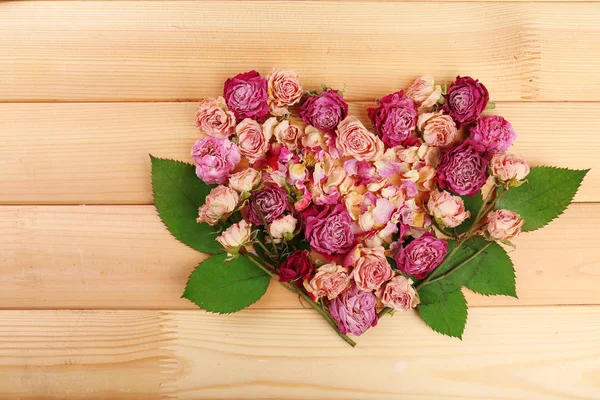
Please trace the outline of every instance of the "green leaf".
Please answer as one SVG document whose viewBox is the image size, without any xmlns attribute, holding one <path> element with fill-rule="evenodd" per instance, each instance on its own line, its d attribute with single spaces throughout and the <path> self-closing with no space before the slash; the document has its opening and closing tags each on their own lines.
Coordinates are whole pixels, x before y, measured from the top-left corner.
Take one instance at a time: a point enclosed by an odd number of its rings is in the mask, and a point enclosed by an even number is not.
<svg viewBox="0 0 600 400">
<path fill-rule="evenodd" d="M 443 301 L 429 304 L 420 304 L 418 308 L 422 320 L 435 331 L 445 335 L 462 339 L 463 334 L 467 318 L 467 304 L 463 294 L 460 290 L 449 293 Z"/>
<path fill-rule="evenodd" d="M 470 213 L 470 217 L 467 219 L 460 225 L 456 228 L 456 232 L 459 234 L 466 232 L 471 226 L 474 222 L 475 218 L 480 210 L 483 204 L 482 192 L 480 191 L 472 196 L 460 196 L 463 200 L 466 211 L 467 209 Z"/>
<path fill-rule="evenodd" d="M 517 297 L 515 283 L 515 271 L 511 260 L 504 249 L 496 243 L 492 243 L 481 255 L 482 259 L 474 274 L 465 285 L 469 289 L 474 292 L 485 295 L 504 295 L 513 297 Z"/>
<path fill-rule="evenodd" d="M 189 277 L 185 290 L 182 297 L 186 298 L 207 311 L 218 313 L 232 313 L 240 310 L 254 303 L 262 297 L 266 291 L 270 281 L 269 275 L 251 262 L 246 258 L 242 256 L 226 262 L 227 255 L 223 253 L 211 257 L 199 264 Z"/>
<path fill-rule="evenodd" d="M 198 209 L 204 202 L 206 197 L 214 186 L 205 184 L 196 176 L 194 166 L 183 162 L 165 159 L 161 159 L 150 156 L 152 165 L 152 183 L 155 206 L 162 221 L 172 235 L 178 240 L 192 248 L 205 253 L 215 254 L 223 250 L 219 243 L 215 241 L 219 227 L 213 227 L 203 223 L 197 223 Z"/>
<path fill-rule="evenodd" d="M 533 167 L 527 178 L 528 182 L 518 187 L 509 189 L 496 203 L 496 209 L 508 209 L 517 213 L 524 219 L 523 232 L 533 231 L 546 225 L 555 218 L 562 214 L 572 200 L 588 170 L 572 170 L 563 168 L 547 167 Z"/>
</svg>

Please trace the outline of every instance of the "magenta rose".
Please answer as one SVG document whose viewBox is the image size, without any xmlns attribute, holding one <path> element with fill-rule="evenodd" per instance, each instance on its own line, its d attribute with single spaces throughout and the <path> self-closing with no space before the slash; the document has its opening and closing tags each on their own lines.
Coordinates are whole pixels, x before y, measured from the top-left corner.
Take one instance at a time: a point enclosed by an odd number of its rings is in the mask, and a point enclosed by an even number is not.
<svg viewBox="0 0 600 400">
<path fill-rule="evenodd" d="M 404 96 L 404 91 L 400 91 L 390 94 L 380 99 L 377 108 L 369 108 L 368 113 L 369 117 L 374 123 L 376 132 L 386 145 L 392 147 L 400 145 L 406 140 L 414 135 L 417 121 L 418 114 L 414 102 L 410 99 Z"/>
<path fill-rule="evenodd" d="M 279 272 L 279 280 L 282 282 L 287 282 L 299 279 L 306 279 L 310 276 L 314 269 L 308 251 L 302 250 L 298 250 L 293 253 L 281 264 Z"/>
<path fill-rule="evenodd" d="M 281 216 L 288 206 L 288 201 L 285 189 L 273 184 L 268 184 L 262 189 L 256 191 L 251 194 L 247 208 L 248 212 L 248 218 L 253 225 L 264 225 L 263 220 L 269 223 Z"/>
<path fill-rule="evenodd" d="M 458 76 L 455 82 L 449 88 L 445 98 L 444 111 L 452 117 L 456 123 L 457 127 L 474 122 L 485 109 L 489 100 L 489 94 L 485 86 L 478 81 L 470 77 L 462 77 Z"/>
<path fill-rule="evenodd" d="M 300 108 L 300 115 L 304 122 L 322 131 L 327 132 L 336 128 L 339 122 L 346 118 L 348 114 L 348 105 L 337 91 L 333 90 L 327 90 L 316 96 L 311 96 L 306 99 Z"/>
<path fill-rule="evenodd" d="M 505 151 L 511 146 L 516 137 L 516 134 L 511 124 L 501 116 L 494 115 L 487 117 L 483 117 L 476 122 L 470 129 L 470 139 L 482 144 L 489 152 Z"/>
<path fill-rule="evenodd" d="M 404 272 L 417 278 L 422 279 L 426 277 L 428 273 L 441 264 L 447 253 L 448 242 L 434 237 L 429 231 L 411 242 L 397 253 L 396 258 L 396 262 L 399 269 Z"/>
<path fill-rule="evenodd" d="M 471 196 L 478 192 L 480 188 L 484 185 L 488 177 L 488 160 L 485 156 L 485 147 L 479 143 L 471 140 L 468 140 L 460 145 L 442 153 L 437 171 L 438 184 L 442 189 L 447 188 L 459 195 L 466 195 Z"/>
<path fill-rule="evenodd" d="M 261 77 L 257 71 L 252 70 L 248 72 L 236 75 L 235 77 L 227 79 L 224 85 L 224 96 L 229 110 L 233 112 L 236 118 L 240 120 L 247 118 L 262 121 L 269 111 L 269 107 L 267 101 L 268 97 L 267 90 L 267 82 L 265 78 Z"/>
<path fill-rule="evenodd" d="M 241 160 L 241 155 L 237 146 L 228 139 L 208 136 L 201 139 L 197 140 L 193 147 L 191 154 L 196 165 L 196 173 L 198 177 L 208 184 L 222 184 L 226 182 L 229 174 Z"/>
<path fill-rule="evenodd" d="M 318 214 L 306 217 L 305 222 L 305 235 L 312 249 L 317 252 L 326 255 L 340 255 L 345 254 L 352 249 L 354 242 L 354 236 L 351 226 L 352 221 L 350 216 L 343 205 L 338 204 L 333 209 L 326 207 L 321 210 Z"/>
<path fill-rule="evenodd" d="M 340 330 L 343 334 L 351 333 L 356 336 L 360 336 L 368 329 L 377 325 L 378 321 L 378 316 L 376 310 L 377 299 L 373 292 L 365 292 L 361 291 L 353 284 L 334 299 L 329 302 L 329 308 L 331 316 L 337 323 Z"/>
</svg>

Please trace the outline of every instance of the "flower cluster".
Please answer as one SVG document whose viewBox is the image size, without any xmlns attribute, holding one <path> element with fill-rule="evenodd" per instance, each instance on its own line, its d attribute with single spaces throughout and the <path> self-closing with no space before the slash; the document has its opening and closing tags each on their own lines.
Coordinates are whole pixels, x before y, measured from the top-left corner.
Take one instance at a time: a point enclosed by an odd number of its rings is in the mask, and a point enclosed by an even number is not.
<svg viewBox="0 0 600 400">
<path fill-rule="evenodd" d="M 510 123 L 500 116 L 482 116 L 490 99 L 485 85 L 470 77 L 459 77 L 447 89 L 436 85 L 432 77 L 420 77 L 408 88 L 382 97 L 368 111 L 369 123 L 352 115 L 341 91 L 325 87 L 320 91 L 304 91 L 295 72 L 277 68 L 264 78 L 256 70 L 236 75 L 225 82 L 222 96 L 202 101 L 196 115 L 196 125 L 202 134 L 191 150 L 198 177 L 207 184 L 217 184 L 199 210 L 198 222 L 224 228 L 217 240 L 231 256 L 245 255 L 259 258 L 263 266 L 291 290 L 303 295 L 333 319 L 341 333 L 359 335 L 377 324 L 381 309 L 404 311 L 415 308 L 419 303 L 418 288 L 447 258 L 450 238 L 465 238 L 454 230 L 475 214 L 465 208 L 463 197 L 479 194 L 488 182 L 490 188 L 479 218 L 465 234 L 507 243 L 519 235 L 523 222 L 516 213 L 506 210 L 493 210 L 491 203 L 504 190 L 523 183 L 530 169 L 525 159 L 506 152 L 517 136 Z"/>
</svg>

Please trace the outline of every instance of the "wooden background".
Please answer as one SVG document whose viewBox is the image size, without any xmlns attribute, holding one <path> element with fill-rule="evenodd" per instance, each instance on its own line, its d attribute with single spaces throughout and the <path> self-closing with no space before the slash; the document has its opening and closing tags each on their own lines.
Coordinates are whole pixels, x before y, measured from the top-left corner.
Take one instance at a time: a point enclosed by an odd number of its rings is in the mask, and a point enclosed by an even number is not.
<svg viewBox="0 0 600 400">
<path fill-rule="evenodd" d="M 600 399 L 600 94 L 600 2 L 532 1 L 497 2 L 237 1 L 82 1 L 0 2 L 0 398 L 246 399 L 251 398 L 333 399 Z M 511 121 L 519 134 L 515 150 L 536 165 L 547 164 L 592 169 L 570 209 L 545 229 L 522 236 L 512 257 L 517 268 L 519 300 L 468 295 L 471 308 L 463 342 L 434 334 L 412 312 L 381 321 L 381 326 L 358 338 L 359 346 L 352 350 L 313 312 L 275 286 L 251 309 L 228 317 L 206 314 L 179 297 L 188 275 L 203 256 L 171 238 L 152 209 L 148 153 L 186 160 L 197 132 L 191 123 L 198 99 L 219 94 L 225 77 L 254 68 L 266 74 L 274 64 L 297 69 L 306 87 L 344 86 L 353 111 L 363 116 L 366 104 L 426 73 L 449 81 L 458 74 L 475 76 L 485 82 L 498 106 L 496 111 Z"/>
</svg>

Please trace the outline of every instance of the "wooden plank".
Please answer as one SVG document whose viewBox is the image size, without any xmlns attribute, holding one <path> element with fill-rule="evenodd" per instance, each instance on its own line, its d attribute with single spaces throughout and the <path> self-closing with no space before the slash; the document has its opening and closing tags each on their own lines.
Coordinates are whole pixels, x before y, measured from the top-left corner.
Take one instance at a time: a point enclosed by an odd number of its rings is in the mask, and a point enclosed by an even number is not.
<svg viewBox="0 0 600 400">
<path fill-rule="evenodd" d="M 442 79 L 453 79 L 457 74 L 477 76 L 487 85 L 496 100 L 581 101 L 600 100 L 600 29 L 597 24 L 600 8 L 597 2 L 523 3 L 502 3 L 282 1 L 276 4 L 269 1 L 120 1 L 70 2 L 3 2 L 0 18 L 0 99 L 7 101 L 137 101 L 197 99 L 218 94 L 226 77 L 253 68 L 266 72 L 276 65 L 294 66 L 299 72 L 306 87 L 318 87 L 322 82 L 339 87 L 346 86 L 349 99 L 370 101 L 396 87 L 404 86 L 417 76 L 427 73 Z"/>
<path fill-rule="evenodd" d="M 7 398 L 152 399 L 226 399 L 275 398 L 298 399 L 479 399 L 600 399 L 600 307 L 487 308 L 471 309 L 463 342 L 433 333 L 411 312 L 383 319 L 378 326 L 359 338 L 357 347 L 352 349 L 339 339 L 312 310 L 262 311 L 255 310 L 227 316 L 219 316 L 191 311 L 4 311 L 0 312 L 0 396 Z"/>
<path fill-rule="evenodd" d="M 149 153 L 159 156 L 190 161 L 189 153 L 198 133 L 192 123 L 197 103 L 95 103 L 91 104 L 0 104 L 0 204 L 152 204 Z M 600 201 L 600 136 L 600 119 L 593 117 L 600 114 L 600 103 L 499 103 L 495 113 L 503 115 L 512 122 L 519 135 L 514 150 L 528 158 L 533 165 L 555 165 L 574 168 L 592 168 L 575 201 Z M 373 103 L 351 103 L 350 112 L 359 116 L 367 123 L 366 108 Z"/>
<path fill-rule="evenodd" d="M 38 308 L 42 309 L 77 308 L 190 309 L 196 307 L 180 297 L 190 272 L 205 256 L 189 248 L 172 238 L 162 225 L 152 206 L 0 206 L 0 279 L 2 286 L 0 293 L 0 308 Z M 522 305 L 600 304 L 600 296 L 597 289 L 600 285 L 600 240 L 596 231 L 600 223 L 600 204 L 575 204 L 561 217 L 539 232 L 525 234 L 517 240 L 518 249 L 511 254 L 516 267 L 519 299 L 500 297 L 488 297 L 467 293 L 471 306 Z M 273 282 L 265 297 L 254 306 L 258 308 L 303 308 L 297 298 Z"/>
</svg>

